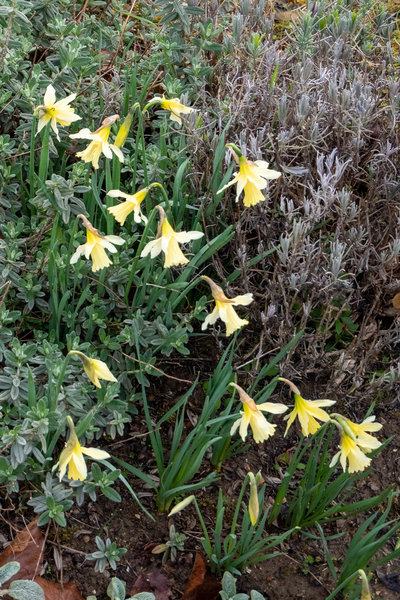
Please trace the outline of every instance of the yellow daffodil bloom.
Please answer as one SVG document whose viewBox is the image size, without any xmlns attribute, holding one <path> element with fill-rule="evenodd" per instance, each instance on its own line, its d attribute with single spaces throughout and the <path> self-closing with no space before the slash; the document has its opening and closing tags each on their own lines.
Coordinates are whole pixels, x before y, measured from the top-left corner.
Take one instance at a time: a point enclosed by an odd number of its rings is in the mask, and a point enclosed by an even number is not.
<svg viewBox="0 0 400 600">
<path fill-rule="evenodd" d="M 295 404 L 293 411 L 285 418 L 288 419 L 285 435 L 285 437 L 291 425 L 298 416 L 300 422 L 303 435 L 306 436 L 313 434 L 321 427 L 317 420 L 325 422 L 330 419 L 329 414 L 321 408 L 331 406 L 336 402 L 328 399 L 312 400 L 306 400 L 302 397 L 298 388 L 290 381 L 281 377 L 278 379 L 288 384 L 294 394 Z"/>
<path fill-rule="evenodd" d="M 368 433 L 368 431 L 378 431 L 382 428 L 381 424 L 375 423 L 375 417 L 371 416 L 364 420 L 361 424 L 357 424 L 342 416 L 337 414 L 331 414 L 332 420 L 338 425 L 341 432 L 340 450 L 333 458 L 330 466 L 334 466 L 339 460 L 344 472 L 346 470 L 348 461 L 348 472 L 351 473 L 362 471 L 371 464 L 371 459 L 366 456 L 365 453 L 378 448 L 381 444 L 378 440 Z"/>
<path fill-rule="evenodd" d="M 110 455 L 105 451 L 94 448 L 86 448 L 81 446 L 76 435 L 73 420 L 68 415 L 67 419 L 70 430 L 70 435 L 63 451 L 62 451 L 58 462 L 54 465 L 53 470 L 59 467 L 59 480 L 61 481 L 65 474 L 68 465 L 68 479 L 83 481 L 87 478 L 87 469 L 83 455 L 84 454 L 96 460 L 102 460 L 110 457 Z"/>
<path fill-rule="evenodd" d="M 81 158 L 86 163 L 91 163 L 95 169 L 99 169 L 99 159 L 102 153 L 110 160 L 113 152 L 121 162 L 124 162 L 124 158 L 122 152 L 116 145 L 108 143 L 108 140 L 112 124 L 119 119 L 119 115 L 113 115 L 104 120 L 101 127 L 94 132 L 92 132 L 87 128 L 81 129 L 78 133 L 69 135 L 73 139 L 82 139 L 91 140 L 91 142 L 87 148 L 83 151 L 76 153 L 76 156 Z"/>
<path fill-rule="evenodd" d="M 243 441 L 245 441 L 249 424 L 253 432 L 253 436 L 256 443 L 260 443 L 266 440 L 275 433 L 276 426 L 268 422 L 262 413 L 262 411 L 274 414 L 283 414 L 288 409 L 285 405 L 277 403 L 272 403 L 268 402 L 257 405 L 254 401 L 241 387 L 234 383 L 229 384 L 239 392 L 240 399 L 243 404 L 243 412 L 240 411 L 241 416 L 231 427 L 230 435 L 233 435 L 239 427 L 239 433 Z"/>
<path fill-rule="evenodd" d="M 81 219 L 82 219 L 84 227 L 86 228 L 87 240 L 85 244 L 80 245 L 70 259 L 70 264 L 75 264 L 81 255 L 84 255 L 87 260 L 90 256 L 92 260 L 92 271 L 95 272 L 109 266 L 113 263 L 108 257 L 105 251 L 105 249 L 112 253 L 118 252 L 114 245 L 121 245 L 125 243 L 121 237 L 113 235 L 102 236 L 92 225 L 85 216 L 80 214 L 76 216 Z"/>
<path fill-rule="evenodd" d="M 83 353 L 78 351 L 71 351 L 67 354 L 77 355 L 81 360 L 86 374 L 91 381 L 96 387 L 101 388 L 101 383 L 100 385 L 99 379 L 103 379 L 109 381 L 116 382 L 117 380 L 111 372 L 108 367 L 103 361 L 96 359 L 90 358 Z"/>
<path fill-rule="evenodd" d="M 231 185 L 237 184 L 236 202 L 238 202 L 240 195 L 244 190 L 244 206 L 249 207 L 253 206 L 266 199 L 261 191 L 267 187 L 267 180 L 276 179 L 280 177 L 281 173 L 277 171 L 269 169 L 267 162 L 260 160 L 253 162 L 244 157 L 236 146 L 231 143 L 226 146 L 231 148 L 235 159 L 239 165 L 239 172 L 235 174 L 232 180 L 217 192 L 220 193 Z"/>
<path fill-rule="evenodd" d="M 121 225 L 124 225 L 126 219 L 131 212 L 134 211 L 134 219 L 136 223 L 140 223 L 142 221 L 146 224 L 148 221 L 142 212 L 140 206 L 149 191 L 153 187 L 160 187 L 160 183 L 153 183 L 132 195 L 126 193 L 119 190 L 111 190 L 106 194 L 114 198 L 122 197 L 127 200 L 116 206 L 107 209 L 114 217 L 117 222 Z"/>
<path fill-rule="evenodd" d="M 169 111 L 171 120 L 181 125 L 182 123 L 181 114 L 189 114 L 195 110 L 195 109 L 186 106 L 181 103 L 178 98 L 166 99 L 164 95 L 161 97 L 156 97 L 149 101 L 149 102 L 142 111 L 144 112 L 151 106 L 155 104 L 160 104 L 161 108 Z"/>
<path fill-rule="evenodd" d="M 146 257 L 149 253 L 152 259 L 163 251 L 165 256 L 164 267 L 167 268 L 187 263 L 190 261 L 184 256 L 178 244 L 186 243 L 192 240 L 201 238 L 204 234 L 198 231 L 180 232 L 175 232 L 169 223 L 161 206 L 157 206 L 160 216 L 160 221 L 156 239 L 148 242 L 141 253 L 141 257 Z"/>
<path fill-rule="evenodd" d="M 219 317 L 226 325 L 226 335 L 229 336 L 236 331 L 248 323 L 248 321 L 244 319 L 240 319 L 233 307 L 238 305 L 245 306 L 250 304 L 253 300 L 253 294 L 249 293 L 230 299 L 226 297 L 221 287 L 219 286 L 207 276 L 200 277 L 209 283 L 212 295 L 216 305 L 212 313 L 207 316 L 202 325 L 202 330 L 205 330 L 209 325 L 214 324 Z"/>
<path fill-rule="evenodd" d="M 60 140 L 57 125 L 58 123 L 62 128 L 71 124 L 71 123 L 81 119 L 81 117 L 74 114 L 74 109 L 68 105 L 76 98 L 76 94 L 71 94 L 65 98 L 56 102 L 56 96 L 54 87 L 50 84 L 46 90 L 44 97 L 44 104 L 38 107 L 34 110 L 34 114 L 39 117 L 37 134 L 49 123 L 59 142 Z"/>
<path fill-rule="evenodd" d="M 258 493 L 257 486 L 264 481 L 259 471 L 256 476 L 251 472 L 248 473 L 249 478 L 250 488 L 250 496 L 248 508 L 251 524 L 254 526 L 257 522 L 259 515 L 259 508 Z"/>
</svg>

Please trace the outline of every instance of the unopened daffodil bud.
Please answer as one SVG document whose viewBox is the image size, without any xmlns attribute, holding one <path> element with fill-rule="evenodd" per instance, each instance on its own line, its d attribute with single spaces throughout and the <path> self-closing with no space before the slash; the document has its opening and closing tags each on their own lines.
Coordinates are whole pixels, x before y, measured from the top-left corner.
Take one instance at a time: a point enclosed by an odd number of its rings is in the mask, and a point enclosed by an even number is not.
<svg viewBox="0 0 400 600">
<path fill-rule="evenodd" d="M 193 501 L 195 497 L 194 495 L 190 495 L 183 500 L 177 504 L 175 506 L 169 513 L 168 516 L 169 517 L 181 511 L 185 508 Z"/>
</svg>

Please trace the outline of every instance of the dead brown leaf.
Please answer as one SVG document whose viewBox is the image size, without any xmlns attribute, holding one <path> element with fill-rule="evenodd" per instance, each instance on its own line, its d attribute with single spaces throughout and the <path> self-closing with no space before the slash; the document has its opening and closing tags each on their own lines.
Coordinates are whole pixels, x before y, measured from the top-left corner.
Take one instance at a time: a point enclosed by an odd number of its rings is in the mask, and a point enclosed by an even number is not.
<svg viewBox="0 0 400 600">
<path fill-rule="evenodd" d="M 183 596 L 182 600 L 216 600 L 221 589 L 221 585 L 215 576 L 208 571 L 203 558 L 200 554 L 196 553 L 196 554 L 192 570 L 187 587 Z"/>
<path fill-rule="evenodd" d="M 43 590 L 45 595 L 45 600 L 84 600 L 82 596 L 74 583 L 67 583 L 62 585 L 58 583 L 51 582 L 41 577 L 37 577 L 33 580 L 38 583 Z"/>
<path fill-rule="evenodd" d="M 170 588 L 169 580 L 162 574 L 158 571 L 153 571 L 144 576 L 139 576 L 129 594 L 132 596 L 141 592 L 152 592 L 155 596 L 156 600 L 168 600 L 172 596 L 172 592 Z"/>
<path fill-rule="evenodd" d="M 43 557 L 44 537 L 35 520 L 29 524 L 26 528 L 19 533 L 0 555 L 0 567 L 11 561 L 16 561 L 20 563 L 20 569 L 18 573 L 7 582 L 7 587 L 14 579 L 34 579 L 37 574 L 41 572 Z"/>
<path fill-rule="evenodd" d="M 392 302 L 394 308 L 399 309 L 400 309 L 400 292 L 393 297 Z"/>
</svg>

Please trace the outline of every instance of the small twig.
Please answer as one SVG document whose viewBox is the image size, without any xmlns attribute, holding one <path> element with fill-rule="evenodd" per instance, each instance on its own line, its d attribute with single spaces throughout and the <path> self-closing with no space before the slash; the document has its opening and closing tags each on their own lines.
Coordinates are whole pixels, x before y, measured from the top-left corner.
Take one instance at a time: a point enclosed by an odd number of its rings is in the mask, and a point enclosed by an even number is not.
<svg viewBox="0 0 400 600">
<path fill-rule="evenodd" d="M 5 291 L 3 293 L 0 303 L 0 309 L 4 301 L 9 290 L 11 284 L 11 280 L 9 280 L 0 286 L 0 290 L 2 290 L 3 287 L 6 287 Z"/>
<path fill-rule="evenodd" d="M 52 545 L 57 546 L 66 550 L 72 553 L 80 554 L 86 556 L 86 553 L 82 551 L 77 550 L 69 547 L 62 544 L 59 544 L 50 540 L 46 540 Z"/>
<path fill-rule="evenodd" d="M 144 365 L 153 369 L 157 371 L 168 378 L 181 382 L 192 384 L 195 383 L 192 381 L 179 378 L 169 375 L 160 369 L 149 363 L 142 361 L 131 356 L 125 353 L 121 350 L 120 349 L 121 354 L 130 359 L 136 362 Z"/>
<path fill-rule="evenodd" d="M 124 302 L 122 298 L 115 293 L 112 289 L 107 286 L 102 282 L 91 276 L 87 275 L 86 277 L 91 280 L 101 285 L 108 291 L 113 295 L 122 303 L 125 308 L 128 308 L 127 304 Z"/>
</svg>

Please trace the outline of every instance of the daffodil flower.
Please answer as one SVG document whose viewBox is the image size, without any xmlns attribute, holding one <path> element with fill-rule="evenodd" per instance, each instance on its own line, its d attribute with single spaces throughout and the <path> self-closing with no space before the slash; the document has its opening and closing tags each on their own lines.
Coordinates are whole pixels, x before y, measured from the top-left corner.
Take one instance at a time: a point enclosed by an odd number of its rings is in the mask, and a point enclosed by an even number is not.
<svg viewBox="0 0 400 600">
<path fill-rule="evenodd" d="M 316 400 L 306 400 L 302 397 L 298 388 L 290 381 L 284 378 L 280 377 L 279 380 L 284 382 L 289 385 L 294 394 L 295 404 L 293 411 L 284 419 L 288 419 L 286 430 L 284 435 L 286 435 L 291 425 L 298 416 L 300 422 L 303 435 L 306 436 L 313 434 L 320 428 L 320 425 L 316 419 L 323 422 L 329 421 L 330 417 L 328 413 L 321 408 L 331 406 L 336 403 L 335 401 L 326 399 Z"/>
<path fill-rule="evenodd" d="M 44 97 L 44 104 L 37 107 L 33 113 L 39 117 L 37 134 L 49 123 L 59 142 L 60 140 L 57 125 L 58 123 L 62 128 L 71 124 L 71 123 L 81 119 L 81 117 L 74 114 L 74 109 L 68 105 L 76 98 L 76 94 L 71 94 L 65 98 L 56 102 L 56 96 L 54 87 L 50 84 L 46 90 Z"/>
<path fill-rule="evenodd" d="M 182 125 L 182 120 L 180 116 L 182 114 L 189 114 L 195 110 L 195 109 L 186 106 L 181 103 L 178 98 L 168 99 L 167 100 L 164 95 L 161 97 L 156 97 L 149 101 L 149 102 L 145 107 L 143 111 L 144 112 L 151 106 L 155 104 L 160 104 L 161 108 L 170 112 L 170 119 L 178 124 Z"/>
<path fill-rule="evenodd" d="M 109 381 L 116 382 L 117 380 L 111 372 L 108 367 L 103 361 L 96 359 L 90 358 L 83 353 L 79 351 L 71 351 L 67 354 L 77 355 L 81 360 L 83 365 L 84 370 L 86 374 L 90 380 L 96 387 L 101 388 L 101 383 L 100 385 L 99 379 L 103 379 Z"/>
<path fill-rule="evenodd" d="M 226 144 L 231 148 L 233 155 L 239 166 L 239 172 L 235 174 L 232 180 L 217 192 L 220 193 L 231 185 L 237 184 L 236 202 L 238 202 L 240 195 L 244 190 L 244 198 L 243 202 L 246 207 L 250 207 L 256 205 L 260 202 L 266 200 L 261 190 L 266 188 L 268 180 L 280 178 L 281 173 L 277 171 L 269 169 L 269 164 L 261 159 L 254 162 L 248 160 L 234 144 Z"/>
<path fill-rule="evenodd" d="M 215 301 L 215 307 L 212 313 L 207 316 L 202 325 L 202 330 L 204 330 L 210 325 L 214 324 L 219 317 L 226 325 L 226 336 L 229 336 L 236 331 L 248 323 L 248 321 L 244 319 L 240 319 L 233 306 L 248 306 L 253 300 L 253 294 L 249 293 L 230 299 L 226 297 L 221 287 L 216 284 L 213 280 L 206 276 L 200 277 L 205 280 L 210 286 L 212 295 Z"/>
<path fill-rule="evenodd" d="M 83 455 L 86 455 L 96 460 L 102 460 L 110 457 L 110 455 L 105 451 L 94 448 L 86 448 L 81 446 L 75 432 L 74 424 L 71 418 L 68 415 L 67 420 L 70 430 L 70 435 L 63 451 L 62 451 L 58 462 L 54 465 L 53 470 L 59 467 L 59 480 L 61 481 L 65 474 L 68 466 L 68 479 L 83 481 L 87 478 L 87 469 Z"/>
<path fill-rule="evenodd" d="M 179 245 L 201 237 L 205 234 L 199 231 L 179 232 L 175 232 L 169 223 L 161 206 L 157 206 L 160 216 L 160 221 L 156 239 L 148 242 L 141 253 L 141 257 L 146 257 L 149 253 L 152 259 L 163 251 L 165 256 L 164 267 L 167 268 L 188 263 L 189 261 L 182 252 Z"/>
<path fill-rule="evenodd" d="M 364 454 L 380 447 L 381 443 L 375 438 L 367 432 L 370 431 L 378 431 L 382 428 L 381 424 L 375 423 L 375 417 L 371 416 L 364 420 L 361 424 L 357 424 L 342 416 L 334 413 L 331 417 L 334 423 L 338 425 L 341 433 L 340 450 L 335 455 L 332 460 L 330 466 L 334 466 L 339 460 L 344 472 L 347 470 L 347 461 L 348 463 L 348 472 L 351 473 L 362 471 L 371 464 L 371 459 Z"/>
<path fill-rule="evenodd" d="M 116 145 L 108 143 L 108 140 L 112 124 L 119 119 L 119 115 L 113 115 L 105 119 L 100 127 L 95 132 L 91 132 L 88 128 L 81 129 L 78 133 L 69 135 L 73 139 L 82 139 L 91 140 L 91 142 L 87 148 L 83 151 L 76 153 L 76 156 L 81 158 L 86 163 L 91 163 L 95 169 L 99 169 L 99 159 L 102 153 L 110 160 L 113 152 L 121 162 L 124 162 L 124 158 L 122 152 Z"/>
<path fill-rule="evenodd" d="M 81 219 L 82 219 L 84 227 L 86 228 L 87 240 L 85 244 L 80 245 L 70 259 L 70 264 L 75 264 L 81 255 L 84 255 L 87 260 L 90 256 L 92 260 L 92 271 L 95 272 L 109 266 L 112 262 L 108 257 L 105 251 L 105 249 L 112 253 L 118 252 L 114 245 L 121 245 L 125 243 L 121 237 L 113 235 L 102 236 L 92 225 L 84 215 L 81 214 L 76 216 Z"/>
<path fill-rule="evenodd" d="M 230 382 L 230 386 L 234 387 L 239 393 L 240 400 L 243 404 L 243 411 L 240 411 L 241 416 L 232 426 L 230 433 L 232 436 L 239 427 L 239 433 L 243 441 L 245 441 L 249 424 L 252 430 L 254 439 L 256 443 L 260 443 L 266 440 L 275 433 L 276 426 L 268 422 L 261 411 L 276 414 L 283 414 L 287 409 L 285 405 L 278 403 L 272 403 L 268 402 L 257 405 L 253 399 L 238 385 Z"/>
<path fill-rule="evenodd" d="M 132 108 L 128 113 L 118 131 L 114 143 L 117 148 L 121 148 L 124 145 L 130 130 L 131 124 L 132 126 L 133 117 L 135 110 L 140 106 L 139 103 L 135 103 Z"/>
<path fill-rule="evenodd" d="M 147 217 L 142 213 L 140 206 L 149 191 L 153 187 L 160 187 L 160 183 L 153 183 L 132 195 L 118 190 L 111 190 L 106 194 L 111 197 L 116 198 L 121 197 L 127 199 L 117 206 L 109 207 L 107 210 L 113 215 L 115 219 L 120 225 L 124 224 L 126 219 L 131 212 L 134 211 L 134 219 L 136 223 L 140 223 L 142 221 L 146 224 L 148 221 Z"/>
</svg>

